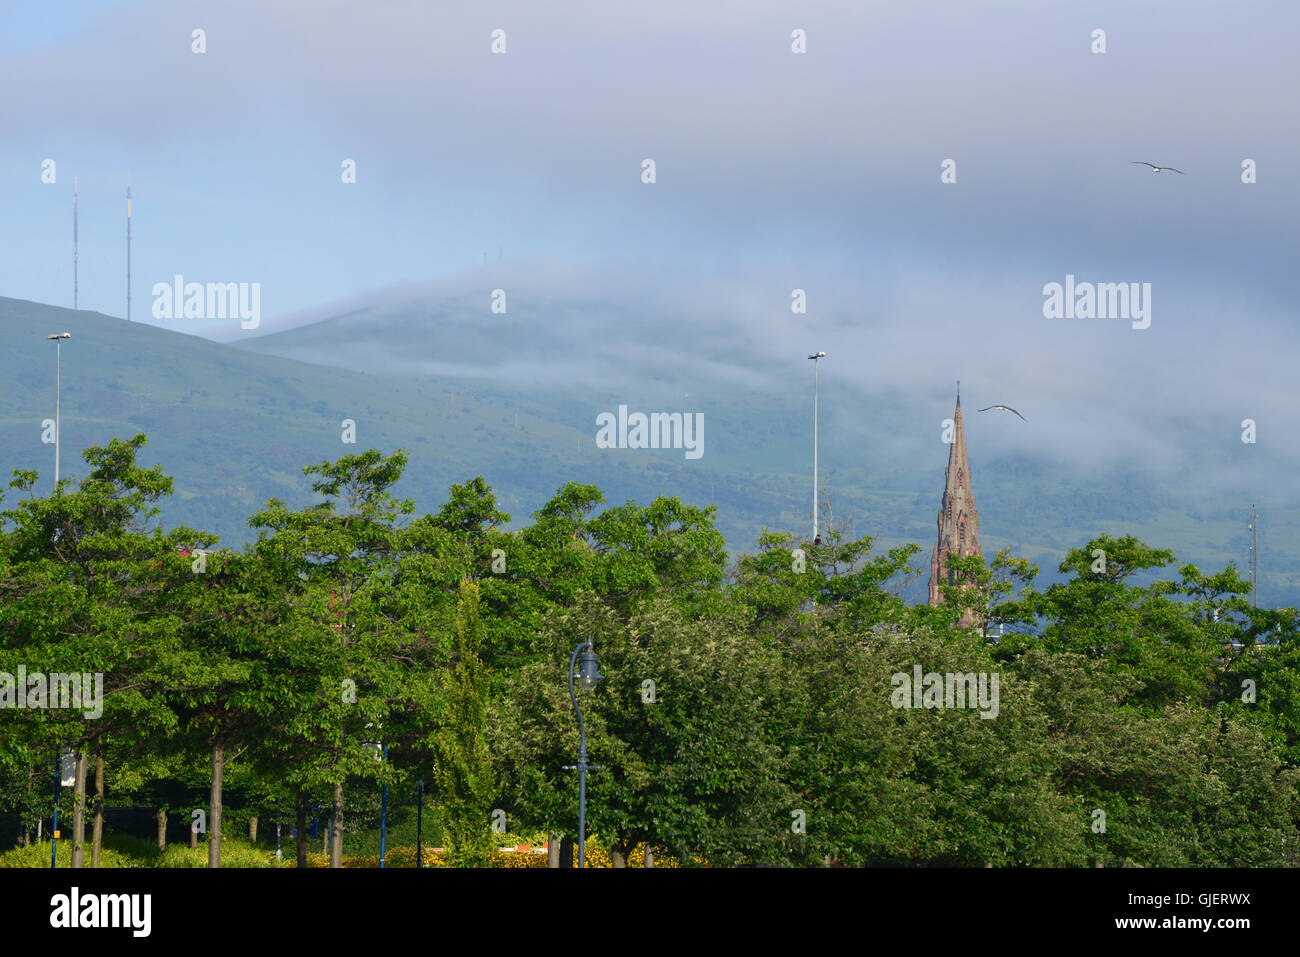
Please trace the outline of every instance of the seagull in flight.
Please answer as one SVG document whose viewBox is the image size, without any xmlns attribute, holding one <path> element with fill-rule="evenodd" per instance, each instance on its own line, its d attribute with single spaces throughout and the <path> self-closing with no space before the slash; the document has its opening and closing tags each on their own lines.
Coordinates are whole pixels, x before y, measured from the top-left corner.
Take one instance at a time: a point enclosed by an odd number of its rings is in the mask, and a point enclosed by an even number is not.
<svg viewBox="0 0 1300 957">
<path fill-rule="evenodd" d="M 997 404 L 978 410 L 979 412 L 988 411 L 992 409 L 996 409 L 1010 412 L 1015 414 L 1024 421 L 1027 421 L 1019 412 L 1012 408 L 1005 405 Z"/>
<path fill-rule="evenodd" d="M 1161 167 L 1142 161 L 1129 161 L 1135 165 L 1144 165 L 1149 167 L 1156 173 L 1164 171 L 1172 171 L 1184 175 L 1186 174 L 1182 171 L 1171 167 Z"/>
</svg>

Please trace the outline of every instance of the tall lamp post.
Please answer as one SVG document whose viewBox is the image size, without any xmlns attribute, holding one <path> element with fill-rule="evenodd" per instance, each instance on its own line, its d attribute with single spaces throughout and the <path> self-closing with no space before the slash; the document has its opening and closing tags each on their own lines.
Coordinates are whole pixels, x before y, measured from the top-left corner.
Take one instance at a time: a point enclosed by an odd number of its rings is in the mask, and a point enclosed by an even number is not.
<svg viewBox="0 0 1300 957">
<path fill-rule="evenodd" d="M 818 527 L 818 403 L 819 381 L 819 360 L 827 354 L 823 351 L 819 351 L 807 357 L 814 362 L 814 457 L 813 494 L 813 545 L 819 544 Z"/>
<path fill-rule="evenodd" d="M 386 864 L 387 785 L 386 777 L 382 783 L 381 796 L 381 843 L 380 868 L 384 869 Z M 388 755 L 388 745 L 384 743 L 381 762 L 386 764 Z"/>
<path fill-rule="evenodd" d="M 60 470 L 61 411 L 61 340 L 72 338 L 69 332 L 65 332 L 61 334 L 48 335 L 46 339 L 56 341 L 56 417 L 55 442 L 56 450 L 54 477 L 55 489 L 58 485 Z"/>
<path fill-rule="evenodd" d="M 423 797 L 423 780 L 421 775 L 417 782 L 417 859 L 416 868 L 422 868 L 422 819 Z"/>
<path fill-rule="evenodd" d="M 56 768 L 55 795 L 52 829 L 51 834 L 52 838 L 51 851 L 51 869 L 56 868 L 58 834 L 59 796 L 62 777 L 62 759 L 61 754 L 55 758 Z"/>
<path fill-rule="evenodd" d="M 578 645 L 572 652 L 569 673 L 569 687 L 571 699 L 579 723 L 580 741 L 578 764 L 573 766 L 564 766 L 566 770 L 576 769 L 579 774 L 579 811 L 578 866 L 581 870 L 585 865 L 585 830 L 586 774 L 589 769 L 600 770 L 599 766 L 588 765 L 585 735 L 585 726 L 574 688 L 575 664 L 582 658 L 577 675 L 578 683 L 584 690 L 593 690 L 602 676 L 598 672 L 598 660 L 592 643 L 588 641 Z"/>
</svg>

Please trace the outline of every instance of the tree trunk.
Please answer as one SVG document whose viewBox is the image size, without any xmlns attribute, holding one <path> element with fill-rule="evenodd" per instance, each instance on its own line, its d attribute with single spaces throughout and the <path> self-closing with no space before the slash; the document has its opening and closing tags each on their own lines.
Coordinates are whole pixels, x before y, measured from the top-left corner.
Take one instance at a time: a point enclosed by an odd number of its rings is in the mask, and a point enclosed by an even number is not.
<svg viewBox="0 0 1300 957">
<path fill-rule="evenodd" d="M 166 848 L 166 840 L 167 814 L 165 808 L 158 808 L 156 812 L 157 830 L 157 844 L 160 854 L 164 852 Z"/>
<path fill-rule="evenodd" d="M 249 818 L 249 841 L 255 843 L 257 839 L 258 823 L 258 818 L 255 816 Z"/>
<path fill-rule="evenodd" d="M 219 742 L 212 747 L 212 775 L 208 821 L 208 868 L 219 868 L 222 830 L 222 796 L 224 761 L 224 746 Z"/>
<path fill-rule="evenodd" d="M 648 842 L 644 849 L 644 866 L 647 868 L 653 868 L 655 865 L 654 861 L 655 861 L 653 849 Z"/>
<path fill-rule="evenodd" d="M 296 856 L 296 867 L 301 868 L 307 867 L 307 832 L 306 828 L 307 822 L 307 795 L 300 790 L 296 795 L 295 814 Z"/>
<path fill-rule="evenodd" d="M 547 865 L 548 869 L 555 869 L 560 867 L 560 836 L 554 833 L 548 833 L 547 856 Z"/>
<path fill-rule="evenodd" d="M 78 751 L 75 760 L 75 781 L 73 823 L 73 842 L 71 856 L 71 867 L 76 868 L 84 868 L 85 813 L 87 758 L 85 751 Z"/>
<path fill-rule="evenodd" d="M 332 839 L 330 868 L 342 868 L 342 840 L 343 818 L 343 786 L 341 782 L 334 785 L 332 812 Z"/>
<path fill-rule="evenodd" d="M 96 754 L 95 775 L 95 794 L 92 845 L 92 868 L 100 868 L 103 835 L 105 786 L 104 780 L 105 766 L 101 740 L 100 745 L 100 752 Z"/>
<path fill-rule="evenodd" d="M 561 839 L 559 857 L 559 868 L 574 868 L 575 850 L 575 841 L 571 836 L 566 836 Z"/>
<path fill-rule="evenodd" d="M 627 868 L 627 859 L 626 852 L 621 846 L 617 845 L 610 848 L 611 866 L 614 868 Z"/>
</svg>

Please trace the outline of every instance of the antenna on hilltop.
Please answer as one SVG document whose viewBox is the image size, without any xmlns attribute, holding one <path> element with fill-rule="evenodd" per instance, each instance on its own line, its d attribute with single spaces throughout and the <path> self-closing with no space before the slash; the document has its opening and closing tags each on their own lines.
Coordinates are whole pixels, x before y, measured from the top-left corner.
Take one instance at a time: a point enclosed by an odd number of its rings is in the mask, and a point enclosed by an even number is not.
<svg viewBox="0 0 1300 957">
<path fill-rule="evenodd" d="M 1251 535 L 1249 549 L 1250 558 L 1249 563 L 1252 588 L 1252 605 L 1258 608 L 1258 515 L 1252 503 L 1251 512 L 1251 521 L 1249 528 Z"/>
<path fill-rule="evenodd" d="M 79 242 L 78 231 L 78 182 L 77 177 L 74 177 L 74 311 L 78 310 L 78 246 Z"/>
<path fill-rule="evenodd" d="M 130 322 L 131 314 L 131 229 L 132 207 L 132 197 L 130 183 L 130 173 L 128 169 L 126 199 L 126 216 L 127 220 L 126 241 L 126 263 L 127 267 L 126 276 L 127 283 L 126 298 L 126 319 Z"/>
</svg>

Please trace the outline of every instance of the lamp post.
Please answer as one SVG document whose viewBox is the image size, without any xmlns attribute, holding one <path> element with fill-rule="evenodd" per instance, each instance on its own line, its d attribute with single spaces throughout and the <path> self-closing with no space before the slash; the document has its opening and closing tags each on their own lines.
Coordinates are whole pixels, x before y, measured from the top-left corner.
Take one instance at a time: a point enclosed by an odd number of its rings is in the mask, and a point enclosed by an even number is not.
<svg viewBox="0 0 1300 957">
<path fill-rule="evenodd" d="M 422 868 L 422 818 L 423 796 L 423 780 L 421 775 L 417 782 L 417 859 L 416 868 Z"/>
<path fill-rule="evenodd" d="M 588 765 L 585 735 L 585 726 L 574 688 L 574 667 L 581 656 L 581 662 L 577 675 L 578 683 L 586 690 L 592 690 L 603 676 L 598 673 L 598 659 L 591 641 L 586 641 L 578 645 L 572 652 L 569 671 L 569 687 L 571 699 L 579 723 L 580 741 L 578 764 L 573 766 L 564 766 L 566 770 L 576 769 L 579 773 L 579 811 L 578 866 L 581 870 L 585 865 L 585 831 L 586 775 L 588 770 L 600 770 L 599 766 Z"/>
<path fill-rule="evenodd" d="M 51 869 L 56 868 L 56 856 L 59 831 L 58 826 L 59 804 L 60 787 L 62 778 L 62 760 L 60 755 L 55 758 L 56 768 L 55 798 L 52 828 L 51 863 Z"/>
<path fill-rule="evenodd" d="M 56 867 L 56 851 L 60 833 L 58 821 L 59 817 L 59 802 L 61 786 L 69 786 L 75 783 L 75 765 L 72 752 L 63 747 L 60 754 L 56 758 L 55 798 L 52 828 L 51 861 L 51 869 Z"/>
<path fill-rule="evenodd" d="M 823 351 L 819 351 L 807 357 L 814 362 L 814 459 L 813 492 L 813 545 L 819 544 L 818 527 L 818 404 L 819 382 L 819 360 L 827 354 Z"/>
<path fill-rule="evenodd" d="M 69 332 L 58 334 L 48 335 L 46 339 L 56 341 L 56 417 L 55 442 L 56 450 L 54 477 L 55 489 L 58 485 L 60 469 L 61 412 L 61 340 L 72 338 Z"/>
<path fill-rule="evenodd" d="M 381 842 L 380 869 L 386 868 L 386 841 L 387 807 L 387 783 L 385 778 L 382 784 L 381 795 Z M 382 763 L 387 763 L 388 747 L 385 743 L 383 750 Z"/>
<path fill-rule="evenodd" d="M 1251 534 L 1249 548 L 1249 559 L 1252 593 L 1252 607 L 1258 607 L 1258 521 L 1259 517 L 1252 503 L 1251 516 L 1251 522 L 1248 527 Z"/>
</svg>

